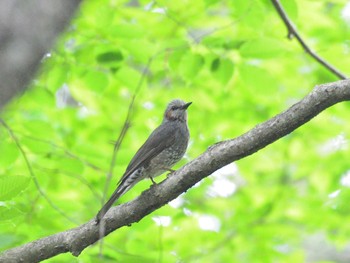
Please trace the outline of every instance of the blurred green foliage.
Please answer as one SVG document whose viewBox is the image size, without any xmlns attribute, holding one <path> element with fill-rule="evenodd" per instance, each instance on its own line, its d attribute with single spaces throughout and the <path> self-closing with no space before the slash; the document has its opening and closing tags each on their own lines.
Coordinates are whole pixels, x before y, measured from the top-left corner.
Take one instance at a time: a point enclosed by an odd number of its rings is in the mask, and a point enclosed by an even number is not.
<svg viewBox="0 0 350 263">
<path fill-rule="evenodd" d="M 3 110 L 2 117 L 12 130 L 24 152 L 32 170 L 32 175 L 18 147 L 4 126 L 0 131 L 0 251 L 73 227 L 92 218 L 101 207 L 101 198 L 113 150 L 110 142 L 118 137 L 128 112 L 129 103 L 135 93 L 136 98 L 131 117 L 131 125 L 121 146 L 108 193 L 112 192 L 132 156 L 160 121 L 166 105 L 173 97 L 194 102 L 189 109 L 189 121 L 191 140 L 186 157 L 176 168 L 195 158 L 215 142 L 237 136 L 284 110 L 303 97 L 316 85 L 337 80 L 334 76 L 302 50 L 296 41 L 288 40 L 285 26 L 268 0 L 236 0 L 232 1 L 202 0 L 185 1 L 101 0 L 97 1 L 85 1 L 54 49 L 43 61 L 41 70 L 28 91 L 17 98 Z M 131 227 L 125 227 L 106 237 L 104 243 L 103 258 L 98 258 L 98 246 L 90 246 L 76 259 L 68 254 L 58 256 L 46 262 L 303 262 L 309 253 L 303 244 L 308 237 L 317 234 L 324 235 L 331 244 L 340 249 L 348 242 L 350 213 L 349 114 L 349 103 L 342 103 L 327 110 L 294 132 L 255 154 L 237 162 L 225 170 L 226 175 L 210 176 L 171 204 L 161 208 Z M 346 0 L 317 1 L 283 0 L 282 4 L 305 40 L 321 56 L 348 75 L 350 59 L 349 24 L 344 17 Z M 125 202 L 137 196 L 151 184 L 144 180 L 117 202 Z M 235 187 L 230 194 L 219 194 L 229 182 Z M 60 102 L 70 90 L 73 99 Z M 222 184 L 218 183 L 223 177 L 226 181 Z"/>
</svg>

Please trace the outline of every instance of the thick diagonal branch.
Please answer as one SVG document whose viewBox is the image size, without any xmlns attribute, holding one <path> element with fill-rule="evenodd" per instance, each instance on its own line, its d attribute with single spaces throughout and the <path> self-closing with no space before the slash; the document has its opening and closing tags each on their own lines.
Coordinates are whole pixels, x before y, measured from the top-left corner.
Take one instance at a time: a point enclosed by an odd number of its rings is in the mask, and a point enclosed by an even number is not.
<svg viewBox="0 0 350 263">
<path fill-rule="evenodd" d="M 223 141 L 212 146 L 204 153 L 174 173 L 161 183 L 152 187 L 130 202 L 117 206 L 110 210 L 105 217 L 106 235 L 121 227 L 137 222 L 155 210 L 163 206 L 215 171 L 232 162 L 238 160 L 254 153 L 295 130 L 327 108 L 339 102 L 350 100 L 350 79 L 317 86 L 303 99 L 282 113 L 263 123 L 258 125 L 246 133 L 234 139 Z M 76 228 L 37 240 L 16 248 L 11 249 L 0 255 L 0 262 L 37 262 L 54 256 L 61 253 L 70 252 L 77 257 L 85 248 L 94 243 L 100 238 L 98 226 L 92 220 Z"/>
</svg>

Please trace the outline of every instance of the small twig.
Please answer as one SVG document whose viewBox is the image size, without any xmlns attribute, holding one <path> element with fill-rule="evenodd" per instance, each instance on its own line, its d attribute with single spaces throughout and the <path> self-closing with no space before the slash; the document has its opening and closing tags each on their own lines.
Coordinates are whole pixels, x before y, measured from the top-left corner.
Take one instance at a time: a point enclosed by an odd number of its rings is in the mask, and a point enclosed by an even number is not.
<svg viewBox="0 0 350 263">
<path fill-rule="evenodd" d="M 65 171 L 55 168 L 51 168 L 43 167 L 37 164 L 38 165 L 33 165 L 34 168 L 43 172 L 48 173 L 48 172 L 52 174 L 59 175 L 61 174 L 65 176 L 71 177 L 79 181 L 88 188 L 91 192 L 96 198 L 96 199 L 100 199 L 101 197 L 101 196 L 100 192 L 97 192 L 90 182 L 83 176 L 81 175 Z"/>
<path fill-rule="evenodd" d="M 147 70 L 148 70 L 153 59 L 153 57 L 151 57 L 148 61 L 147 63 L 133 95 L 130 103 L 128 109 L 127 115 L 125 120 L 121 131 L 117 140 L 114 144 L 113 154 L 112 157 L 109 170 L 107 175 L 107 179 L 105 185 L 103 193 L 102 204 L 103 204 L 106 198 L 106 194 L 113 174 L 113 168 L 114 168 L 118 152 L 121 144 L 125 136 L 127 131 L 130 126 L 130 121 L 133 108 L 136 97 L 142 85 L 146 75 Z"/>
<path fill-rule="evenodd" d="M 129 105 L 127 115 L 125 120 L 121 131 L 117 140 L 114 145 L 113 153 L 111 161 L 109 170 L 107 174 L 107 177 L 104 188 L 102 200 L 102 205 L 103 205 L 106 199 L 107 192 L 113 175 L 113 169 L 115 165 L 119 149 L 128 129 L 130 126 L 130 121 L 133 108 L 136 97 L 142 85 L 146 75 L 147 71 L 148 71 L 152 61 L 153 61 L 154 56 L 150 58 L 149 59 L 143 71 L 133 95 Z M 101 223 L 99 229 L 99 234 L 101 241 L 99 247 L 99 253 L 101 257 L 102 255 L 103 241 L 102 237 L 105 235 L 104 232 L 104 223 Z"/>
<path fill-rule="evenodd" d="M 31 165 L 24 150 L 23 149 L 16 136 L 12 130 L 3 119 L 0 118 L 0 122 L 7 131 L 21 153 L 28 169 L 30 175 L 40 195 L 44 197 L 51 207 L 68 220 L 74 223 L 74 224 L 78 224 L 78 222 L 68 216 L 58 207 L 57 207 L 45 193 L 41 187 L 39 183 Z"/>
<path fill-rule="evenodd" d="M 289 18 L 279 1 L 280 0 L 271 0 L 273 4 L 279 15 L 285 24 L 287 28 L 288 32 L 288 38 L 291 39 L 293 38 L 293 35 L 306 52 L 322 65 L 331 72 L 339 78 L 342 79 L 347 79 L 347 76 L 341 72 L 329 63 L 314 52 L 305 42 L 299 34 L 297 30 Z"/>
<path fill-rule="evenodd" d="M 251 12 L 253 6 L 251 1 L 250 6 L 245 13 L 244 13 L 239 17 L 233 21 L 225 25 L 218 27 L 216 27 L 212 29 L 207 32 L 205 32 L 196 36 L 192 33 L 190 31 L 185 23 L 185 22 L 179 20 L 175 17 L 170 14 L 167 8 L 165 8 L 156 1 L 153 3 L 159 7 L 164 9 L 164 14 L 171 20 L 176 24 L 186 30 L 186 31 L 189 36 L 192 43 L 197 44 L 204 38 L 208 36 L 210 36 L 220 31 L 227 29 L 231 27 L 246 17 L 249 12 Z M 189 44 L 184 44 L 174 49 L 176 50 L 180 48 L 181 49 L 187 47 L 189 47 Z M 208 46 L 207 49 L 211 50 Z"/>
<path fill-rule="evenodd" d="M 56 144 L 51 141 L 39 138 L 29 135 L 27 135 L 19 131 L 15 130 L 13 130 L 17 135 L 19 134 L 24 137 L 28 138 L 28 139 L 45 143 L 51 146 L 51 147 L 59 149 L 63 151 L 65 155 L 66 155 L 79 161 L 93 169 L 100 172 L 103 172 L 103 169 L 88 161 L 74 154 L 64 147 Z"/>
</svg>

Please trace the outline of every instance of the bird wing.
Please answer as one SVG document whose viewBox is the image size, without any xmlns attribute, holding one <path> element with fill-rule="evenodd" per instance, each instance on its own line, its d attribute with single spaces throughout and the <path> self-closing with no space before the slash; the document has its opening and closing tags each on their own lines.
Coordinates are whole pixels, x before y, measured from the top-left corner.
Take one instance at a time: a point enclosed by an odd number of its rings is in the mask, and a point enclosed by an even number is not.
<svg viewBox="0 0 350 263">
<path fill-rule="evenodd" d="M 119 180 L 118 184 L 120 184 L 131 174 L 144 165 L 148 164 L 153 158 L 159 154 L 165 149 L 172 145 L 175 141 L 175 133 L 170 131 L 168 126 L 161 125 L 151 133 L 151 134 L 144 144 L 140 148 L 130 162 L 124 174 L 120 180 Z"/>
<path fill-rule="evenodd" d="M 148 164 L 153 158 L 159 154 L 165 149 L 172 145 L 175 141 L 175 132 L 172 132 L 173 126 L 166 126 L 162 125 L 155 129 L 146 141 L 137 152 L 129 164 L 124 174 L 118 183 L 118 186 L 110 198 L 99 211 L 96 217 L 96 222 L 99 223 L 103 217 L 116 200 L 122 195 L 129 186 L 130 185 L 123 185 L 123 182 L 133 173 L 139 168 L 146 164 Z"/>
</svg>

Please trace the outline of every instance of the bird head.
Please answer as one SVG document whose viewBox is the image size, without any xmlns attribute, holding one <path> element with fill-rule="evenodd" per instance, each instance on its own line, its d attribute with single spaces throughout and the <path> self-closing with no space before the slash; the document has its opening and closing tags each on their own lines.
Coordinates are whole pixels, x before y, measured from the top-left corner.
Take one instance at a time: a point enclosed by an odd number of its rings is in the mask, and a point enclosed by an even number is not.
<svg viewBox="0 0 350 263">
<path fill-rule="evenodd" d="M 187 120 L 187 108 L 193 103 L 191 102 L 185 103 L 185 102 L 179 99 L 175 99 L 170 102 L 167 107 L 164 114 L 164 121 L 179 121 L 186 122 Z"/>
</svg>

